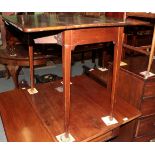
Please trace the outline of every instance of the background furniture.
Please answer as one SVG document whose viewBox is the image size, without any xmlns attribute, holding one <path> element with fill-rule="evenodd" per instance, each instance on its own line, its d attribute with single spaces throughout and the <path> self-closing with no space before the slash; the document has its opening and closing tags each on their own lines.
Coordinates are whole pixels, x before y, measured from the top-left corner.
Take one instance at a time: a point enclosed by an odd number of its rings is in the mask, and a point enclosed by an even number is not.
<svg viewBox="0 0 155 155">
<path fill-rule="evenodd" d="M 155 53 L 154 52 L 154 47 L 155 39 L 152 34 L 153 34 L 153 27 L 150 23 L 150 26 L 140 28 L 140 30 L 138 26 L 135 30 L 134 27 L 127 27 L 126 31 L 126 38 L 125 42 L 129 45 L 124 44 L 124 50 L 125 52 L 129 50 L 131 52 L 136 51 L 132 54 L 126 55 L 125 59 L 123 59 L 127 64 L 121 67 L 119 74 L 119 82 L 117 91 L 117 95 L 136 107 L 142 112 L 142 116 L 136 120 L 122 126 L 121 127 L 119 136 L 111 141 L 150 141 L 155 138 L 155 123 L 154 125 L 155 119 L 155 93 L 154 89 L 155 85 L 155 78 L 154 76 L 150 78 L 145 79 L 144 76 L 140 75 L 140 72 L 148 70 L 155 74 L 155 62 L 151 59 Z M 86 74 L 105 87 L 105 85 L 109 91 L 111 87 L 110 81 L 112 73 L 111 70 L 111 63 L 108 70 L 103 72 L 97 69 L 91 71 L 85 69 Z M 138 17 L 145 18 L 146 14 L 140 13 Z M 131 34 L 129 33 L 133 28 L 135 33 Z M 136 17 L 136 13 L 131 15 Z M 151 19 L 153 19 L 154 15 L 151 15 Z M 148 15 L 147 21 L 150 21 Z M 150 50 L 153 55 L 150 56 Z M 135 41 L 131 42 L 132 38 Z M 149 61 L 149 55 L 151 60 Z M 153 61 L 153 64 L 149 63 Z M 152 44 L 152 50 L 151 47 L 151 42 Z"/>
<path fill-rule="evenodd" d="M 2 45 L 0 49 L 0 63 L 5 65 L 8 72 L 8 73 L 7 77 L 12 76 L 15 85 L 15 89 L 19 87 L 18 76 L 20 71 L 22 67 L 29 67 L 29 56 L 27 43 L 28 42 L 24 41 L 25 44 L 21 43 L 27 36 L 25 36 L 21 33 L 10 26 L 1 22 L 2 41 Z M 61 49 L 53 45 L 49 50 L 45 48 L 40 48 L 40 46 L 34 45 L 35 46 L 34 57 L 34 66 L 45 66 L 48 61 L 53 59 L 54 61 L 56 58 L 56 56 L 52 55 L 52 52 L 59 49 L 59 50 Z M 10 14 L 5 13 L 5 14 L 10 15 Z M 11 15 L 13 14 L 15 13 L 11 13 Z"/>
<path fill-rule="evenodd" d="M 146 79 L 141 75 L 139 73 L 143 71 L 147 70 L 148 60 L 147 56 L 142 55 L 137 57 L 132 57 L 126 60 L 126 61 L 128 65 L 123 67 L 121 67 L 120 73 L 120 77 L 118 91 L 118 95 L 133 105 L 137 108 L 142 112 L 142 116 L 135 121 L 124 126 L 120 131 L 120 136 L 114 140 L 117 141 L 149 141 L 154 138 L 155 138 L 155 93 L 155 77 L 153 77 Z M 155 73 L 155 63 L 154 61 L 151 70 L 151 72 Z"/>
<path fill-rule="evenodd" d="M 15 83 L 15 87 L 18 88 L 18 82 L 17 77 L 20 70 L 18 69 L 21 67 L 12 64 L 20 64 L 20 66 L 28 66 L 28 50 L 26 53 L 26 49 L 22 48 L 25 50 L 19 54 L 19 49 L 16 50 L 18 51 L 13 51 L 15 56 L 10 56 L 11 54 L 11 50 L 9 53 L 9 48 L 11 49 L 16 44 L 20 44 L 21 40 L 25 42 L 25 44 L 27 44 L 25 39 L 23 38 L 27 38 L 23 34 L 9 26 L 10 25 L 4 25 L 4 24 L 1 20 L 1 27 L 3 43 L 3 48 L 7 48 L 6 50 L 2 50 L 0 58 L 1 58 L 1 63 L 6 64 L 6 71 L 9 71 L 8 76 L 8 78 L 10 74 L 12 76 Z M 95 58 L 98 57 L 99 59 L 99 65 L 102 66 L 103 64 L 103 54 L 108 55 L 104 53 L 109 53 L 109 50 L 108 50 L 111 46 L 111 44 L 99 43 L 100 44 L 86 45 L 76 47 L 72 55 L 72 64 L 76 61 L 82 60 L 80 61 L 84 62 L 85 59 L 90 59 L 90 57 L 95 64 Z M 61 59 L 62 55 L 62 50 L 60 46 L 59 45 L 47 44 L 39 44 L 35 45 L 36 50 L 40 50 L 38 51 L 42 53 L 37 56 L 37 52 L 36 52 L 34 61 L 40 59 L 40 61 L 34 62 L 35 66 L 42 65 L 46 65 L 46 62 L 49 60 L 50 56 L 51 54 L 54 61 L 54 62 L 58 63 L 62 63 Z M 98 17 L 104 15 L 104 13 L 88 13 L 82 12 L 76 14 L 81 15 L 85 15 L 92 18 L 94 17 Z M 28 14 L 26 13 L 16 13 L 10 12 L 12 13 L 2 13 L 5 15 L 10 15 L 14 14 L 21 15 Z M 53 13 L 44 13 L 45 15 L 50 14 L 73 14 L 71 13 L 57 13 L 51 12 Z M 25 65 L 25 63 L 22 64 L 22 60 L 27 61 L 27 64 Z M 15 62 L 14 63 L 10 63 L 10 59 Z M 47 51 L 49 51 L 48 53 L 48 59 L 47 57 Z M 42 63 L 38 63 L 41 62 L 41 59 L 43 59 Z M 105 60 L 106 60 L 106 56 L 104 56 Z M 35 14 L 33 13 L 27 13 L 30 14 Z M 104 64 L 107 62 L 105 61 L 104 60 Z M 5 63 L 3 61 L 7 60 Z M 52 51 L 52 54 L 49 53 Z M 4 51 L 6 51 L 6 55 Z M 20 58 L 20 63 L 19 61 Z"/>
<path fill-rule="evenodd" d="M 19 72 L 22 67 L 29 67 L 29 61 L 28 48 L 23 45 L 19 44 L 14 46 L 15 50 L 14 49 L 13 53 L 7 48 L 7 47 L 3 49 L 0 49 L 0 63 L 6 65 L 7 69 L 8 69 L 9 73 L 12 77 L 15 85 L 15 88 L 17 88 L 19 87 L 18 76 Z M 46 65 L 47 61 L 52 59 L 52 57 L 53 56 L 40 53 L 35 53 L 34 56 L 34 66 L 39 66 Z M 14 54 L 15 55 L 10 55 L 13 54 Z"/>
<path fill-rule="evenodd" d="M 127 65 L 123 66 L 121 66 L 119 74 L 119 82 L 117 91 L 117 95 L 124 100 L 134 106 L 142 112 L 142 114 L 139 118 L 120 127 L 120 134 L 114 139 L 111 141 L 125 141 L 123 142 L 132 141 L 150 141 L 150 140 L 155 138 L 155 88 L 154 90 L 155 84 L 155 76 L 152 77 L 144 80 L 144 76 L 140 75 L 140 72 L 147 70 L 148 65 L 148 61 L 149 61 L 147 56 L 143 54 L 135 56 L 129 57 L 123 61 L 127 63 Z M 90 68 L 85 68 L 85 71 L 86 75 L 93 79 L 98 83 L 107 88 L 108 91 L 112 91 L 111 90 L 112 65 L 110 63 L 107 71 L 102 72 L 101 70 L 97 69 L 91 70 L 89 71 Z M 151 68 L 151 72 L 155 73 L 155 62 L 154 60 Z"/>
<path fill-rule="evenodd" d="M 115 103 L 118 104 L 122 102 L 116 101 L 116 91 L 118 79 L 117 80 L 118 75 L 119 67 L 121 56 L 123 36 L 123 29 L 124 25 L 135 25 L 148 24 L 140 21 L 135 22 L 129 21 L 122 21 L 122 19 L 116 20 L 112 18 L 108 20 L 101 18 L 90 18 L 83 16 L 71 15 L 67 15 L 47 16 L 29 16 L 29 18 L 26 16 L 23 17 L 19 16 L 9 17 L 3 16 L 3 19 L 9 24 L 14 26 L 24 33 L 29 35 L 31 38 L 30 34 L 35 34 L 39 32 L 43 34 L 47 32 L 50 33 L 57 33 L 62 32 L 62 41 L 63 53 L 62 57 L 63 61 L 63 98 L 65 110 L 64 117 L 64 127 L 65 137 L 63 138 L 68 138 L 70 129 L 70 112 L 71 105 L 70 107 L 71 100 L 70 93 L 70 73 L 71 57 L 71 53 L 75 47 L 75 46 L 83 44 L 88 44 L 104 42 L 115 42 L 114 51 L 114 58 L 113 77 L 112 90 L 110 96 L 110 102 L 111 102 L 110 106 L 110 110 L 105 110 L 112 119 L 114 114 L 115 109 L 113 108 Z M 33 68 L 33 45 L 29 41 L 30 68 L 31 72 L 31 91 L 36 90 L 34 89 Z M 132 119 L 126 119 L 128 120 L 119 121 L 118 124 L 121 125 Z M 139 113 L 133 113 L 137 115 L 127 116 L 133 119 L 137 117 Z M 82 99 L 79 103 L 83 103 Z M 47 21 L 42 23 L 41 21 Z M 82 76 L 80 81 L 78 82 L 82 81 Z M 83 95 L 87 96 L 87 93 Z M 36 103 L 38 102 L 36 97 Z M 76 92 L 72 94 L 77 94 Z M 134 108 L 132 112 L 130 113 L 134 112 Z M 21 20 L 24 19 L 24 22 Z M 27 23 L 26 25 L 23 23 Z M 28 21 L 31 20 L 31 22 Z M 91 31 L 91 36 L 90 34 Z M 86 83 L 88 82 L 83 82 Z M 88 89 L 91 90 L 93 89 Z"/>
<path fill-rule="evenodd" d="M 138 52 L 143 53 L 147 55 L 149 55 L 149 53 L 152 41 L 153 31 L 153 26 L 151 23 L 150 25 L 144 26 L 130 27 L 126 27 L 125 32 L 125 44 L 129 45 L 127 47 L 126 45 L 125 53 L 124 53 L 126 56 L 131 55 L 137 55 L 140 53 Z M 138 19 L 152 23 L 153 19 L 153 16 L 155 19 L 155 14 L 151 13 L 141 13 L 143 12 L 139 13 L 133 12 L 132 13 L 128 12 L 126 14 L 126 18 L 129 19 Z M 139 50 L 139 52 L 135 51 L 138 50 Z"/>
</svg>

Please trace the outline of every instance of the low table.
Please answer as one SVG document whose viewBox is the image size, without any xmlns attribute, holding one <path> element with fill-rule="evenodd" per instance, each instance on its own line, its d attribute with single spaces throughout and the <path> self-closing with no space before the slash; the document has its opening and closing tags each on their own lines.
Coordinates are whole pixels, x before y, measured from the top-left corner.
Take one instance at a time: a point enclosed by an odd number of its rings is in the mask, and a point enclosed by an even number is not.
<svg viewBox="0 0 155 155">
<path fill-rule="evenodd" d="M 31 95 L 25 90 L 15 90 L 3 93 L 0 94 L 0 111 L 2 118 L 8 141 L 59 141 L 55 137 L 65 132 L 63 127 L 64 117 L 65 111 L 64 113 L 63 94 L 61 91 L 57 91 L 57 88 L 62 88 L 62 84 L 61 81 L 58 81 L 50 83 L 36 85 L 38 91 L 39 90 L 37 94 Z M 69 131 L 76 141 L 106 141 L 118 135 L 119 127 L 124 124 L 140 116 L 141 114 L 137 109 L 120 98 L 117 98 L 117 103 L 114 107 L 114 117 L 117 119 L 118 123 L 108 126 L 103 122 L 101 118 L 110 115 L 111 110 L 110 97 L 110 93 L 103 87 L 90 78 L 86 76 L 78 76 L 71 79 L 72 84 L 71 85 L 71 102 L 72 100 L 70 123 Z"/>
</svg>

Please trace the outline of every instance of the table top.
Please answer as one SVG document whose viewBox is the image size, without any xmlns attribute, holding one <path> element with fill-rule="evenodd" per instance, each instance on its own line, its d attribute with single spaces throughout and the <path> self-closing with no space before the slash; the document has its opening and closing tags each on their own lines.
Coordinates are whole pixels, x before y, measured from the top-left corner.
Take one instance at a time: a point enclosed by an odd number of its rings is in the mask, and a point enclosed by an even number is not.
<svg viewBox="0 0 155 155">
<path fill-rule="evenodd" d="M 144 55 L 138 55 L 136 56 L 127 58 L 123 60 L 123 61 L 127 63 L 127 65 L 123 66 L 121 66 L 121 70 L 122 69 L 125 71 L 129 72 L 131 75 L 131 73 L 135 75 L 134 76 L 138 77 L 144 80 L 144 76 L 140 74 L 142 72 L 147 70 L 148 64 L 148 56 Z M 150 72 L 155 73 L 155 60 L 153 60 L 151 67 Z M 154 76 L 149 78 L 148 79 L 148 80 L 151 79 L 155 78 Z"/>
<path fill-rule="evenodd" d="M 155 19 L 155 13 L 147 12 L 129 12 L 128 11 L 127 16 L 136 17 L 149 18 Z"/>
<path fill-rule="evenodd" d="M 6 60 L 17 60 L 15 61 L 22 60 L 27 60 L 28 62 L 29 58 L 28 51 L 28 47 L 26 45 L 20 44 L 16 44 L 18 45 L 12 46 L 14 47 L 14 51 L 11 51 L 8 46 L 8 48 L 0 48 L 0 62 L 1 60 L 1 59 Z M 46 53 L 44 54 L 41 52 L 37 52 L 39 51 L 34 50 L 34 60 L 44 59 L 51 58 L 51 54 L 46 52 L 47 51 L 43 52 Z"/>
<path fill-rule="evenodd" d="M 12 141 L 19 142 L 27 142 L 49 141 L 53 141 L 53 139 L 40 121 L 39 119 L 32 108 L 31 104 L 28 101 L 23 91 L 19 90 L 15 90 L 17 91 L 12 91 L 5 93 L 1 93 L 0 96 L 1 99 L 0 104 L 0 114 L 2 118 L 2 121 L 7 139 L 7 141 L 9 141 L 14 142 Z"/>
<path fill-rule="evenodd" d="M 98 27 L 116 26 L 135 25 L 148 25 L 148 23 L 146 22 L 141 21 L 133 19 L 126 20 L 113 18 L 104 16 L 98 17 L 89 17 L 84 15 L 72 14 L 40 14 L 36 15 L 20 15 L 4 16 L 3 14 L 3 21 L 4 19 L 7 23 L 8 22 L 20 30 L 24 32 L 37 32 L 41 31 L 58 30 L 77 29 L 81 28 Z"/>
<path fill-rule="evenodd" d="M 15 90 L 3 93 L 0 94 L 0 111 L 5 130 L 9 141 L 57 141 L 54 137 L 64 132 L 64 114 L 63 93 L 56 90 L 57 87 L 62 87 L 61 81 L 37 85 L 36 87 L 39 92 L 37 94 L 31 95 L 25 90 Z M 114 107 L 114 117 L 117 119 L 118 123 L 108 126 L 105 125 L 101 118 L 110 114 L 111 109 L 110 102 L 110 93 L 103 87 L 88 77 L 84 76 L 79 76 L 71 79 L 72 83 L 71 88 L 71 114 L 69 131 L 75 139 L 77 141 L 89 141 L 101 135 L 103 135 L 109 132 L 123 124 L 128 122 L 140 116 L 140 112 L 130 104 L 119 98 L 117 99 L 117 103 Z M 128 118 L 127 120 L 123 120 L 124 118 Z"/>
</svg>

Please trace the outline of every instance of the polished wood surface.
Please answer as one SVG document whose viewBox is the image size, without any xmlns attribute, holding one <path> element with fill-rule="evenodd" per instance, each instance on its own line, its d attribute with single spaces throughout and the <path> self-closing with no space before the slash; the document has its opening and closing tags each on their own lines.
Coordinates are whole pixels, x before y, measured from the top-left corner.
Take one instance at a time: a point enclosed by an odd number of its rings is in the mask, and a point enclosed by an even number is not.
<svg viewBox="0 0 155 155">
<path fill-rule="evenodd" d="M 152 40 L 152 44 L 147 46 L 134 47 L 134 46 L 124 44 L 123 47 L 124 47 L 131 50 L 145 54 L 149 56 L 149 60 L 147 70 L 147 74 L 149 74 L 150 70 L 151 69 L 154 55 L 155 51 L 154 53 L 155 49 L 155 27 L 154 25 L 154 30 Z"/>
<path fill-rule="evenodd" d="M 117 85 L 118 73 L 121 56 L 122 49 L 123 35 L 123 27 L 126 25 L 147 25 L 148 23 L 140 21 L 134 20 L 126 20 L 111 18 L 102 17 L 95 18 L 97 17 L 91 17 L 80 15 L 73 14 L 69 15 L 60 15 L 55 15 L 46 15 L 14 16 L 3 16 L 3 20 L 9 24 L 22 31 L 27 33 L 34 32 L 54 31 L 61 30 L 62 32 L 62 38 L 63 46 L 62 44 L 63 49 L 62 50 L 64 54 L 63 57 L 63 72 L 64 94 L 64 98 L 65 112 L 67 112 L 65 115 L 65 132 L 68 133 L 69 123 L 70 117 L 69 119 L 70 105 L 70 65 L 66 65 L 71 62 L 71 55 L 70 57 L 71 52 L 75 47 L 76 45 L 85 44 L 97 43 L 104 42 L 115 42 L 114 52 L 115 54 L 114 58 L 113 81 L 112 85 L 111 104 L 111 119 L 113 115 L 113 111 L 114 103 L 116 103 L 115 96 Z M 33 78 L 32 61 L 30 62 L 31 74 L 31 81 Z M 33 82 L 31 82 L 31 90 L 34 87 Z M 33 57 L 32 54 L 29 56 Z M 68 60 L 68 62 L 64 61 Z M 91 31 L 91 36 L 90 34 Z"/>
<path fill-rule="evenodd" d="M 155 119 L 154 121 L 155 113 L 155 77 L 147 78 L 149 79 L 144 79 L 144 76 L 143 76 L 139 73 L 147 70 L 147 67 L 149 58 L 145 55 L 138 55 L 133 57 L 129 57 L 125 60 L 124 61 L 128 64 L 124 66 L 121 66 L 121 68 L 119 72 L 119 82 L 117 90 L 117 95 L 141 111 L 142 113 L 141 117 L 120 127 L 119 135 L 114 139 L 111 141 L 148 141 L 155 137 L 154 127 L 155 125 Z M 106 83 L 107 85 L 107 89 L 109 84 L 108 80 L 113 75 L 108 73 L 111 72 L 110 67 L 109 70 L 104 72 L 101 71 L 97 69 L 91 71 L 87 71 L 87 75 L 91 77 L 96 81 L 101 84 L 105 86 Z M 154 66 L 155 61 L 153 61 L 153 64 L 151 68 L 151 72 L 155 73 L 155 64 Z"/>
<path fill-rule="evenodd" d="M 130 72 L 130 74 L 135 74 L 135 76 L 139 77 L 137 78 L 142 78 L 142 80 L 144 76 L 140 74 L 139 73 L 143 71 L 146 71 L 147 69 L 148 64 L 149 60 L 149 57 L 144 55 L 138 55 L 140 56 L 136 55 L 138 56 L 134 56 L 130 58 L 128 58 L 124 60 L 122 60 L 128 64 L 128 65 L 120 67 L 123 69 L 125 69 L 125 70 Z M 150 71 L 150 72 L 154 72 L 155 70 L 155 62 L 153 61 Z"/>
<path fill-rule="evenodd" d="M 27 140 L 23 138 L 23 130 L 27 127 L 31 133 L 30 135 L 27 134 L 24 136 L 28 138 L 27 141 L 35 141 L 37 139 L 28 139 L 31 135 L 36 136 L 38 141 L 46 141 L 50 140 L 53 141 L 57 141 L 55 137 L 56 136 L 65 132 L 64 129 L 64 116 L 65 114 L 63 100 L 63 93 L 57 91 L 55 88 L 62 86 L 61 81 L 57 81 L 57 82 L 45 84 L 41 84 L 37 86 L 38 93 L 34 95 L 30 95 L 26 90 L 16 90 L 0 94 L 0 110 L 5 130 L 8 137 L 9 141 L 22 141 Z M 135 108 L 120 98 L 117 98 L 117 104 L 114 108 L 114 117 L 118 120 L 117 124 L 106 126 L 100 118 L 105 116 L 110 115 L 111 110 L 110 99 L 110 93 L 104 88 L 91 79 L 85 76 L 79 76 L 71 79 L 72 83 L 71 88 L 71 100 L 72 104 L 71 107 L 69 132 L 74 137 L 76 141 L 98 141 L 107 140 L 118 133 L 116 131 L 120 125 L 124 124 L 140 116 L 140 112 Z M 122 120 L 126 117 L 129 119 L 126 121 Z M 50 138 L 45 129 L 45 127 L 50 135 Z"/>
<path fill-rule="evenodd" d="M 97 17 L 89 17 L 84 15 L 70 14 L 64 15 L 66 14 L 57 14 L 53 15 L 49 14 L 43 14 L 39 15 L 21 15 L 7 16 L 3 15 L 3 20 L 7 21 L 22 31 L 27 32 L 37 32 L 41 31 L 58 30 L 74 29 L 83 28 L 96 27 L 115 26 L 135 25 L 147 25 L 147 23 L 142 21 L 136 20 L 125 20 L 125 21 L 122 19 L 110 18 L 105 16 Z"/>
<path fill-rule="evenodd" d="M 143 116 L 145 117 L 146 116 L 155 115 L 155 99 L 153 98 L 149 98 L 144 100 L 142 105 L 141 106 L 141 111 Z"/>
<path fill-rule="evenodd" d="M 0 96 L 0 112 L 5 131 L 7 138 L 8 141 L 15 142 L 24 142 L 29 141 L 27 142 L 48 141 L 53 141 L 53 139 L 40 121 L 38 117 L 35 113 L 30 103 L 26 98 L 24 91 L 20 90 L 14 90 L 16 91 L 12 91 L 5 93 L 1 93 Z"/>
<path fill-rule="evenodd" d="M 67 137 L 69 133 L 70 114 L 70 99 L 71 101 L 70 95 L 71 91 L 70 93 L 70 82 L 71 66 L 71 56 L 72 46 L 71 48 L 72 42 L 71 43 L 72 39 L 72 31 L 65 31 L 63 34 L 63 39 L 62 56 L 63 73 L 63 80 L 64 88 L 63 86 L 64 91 L 63 95 L 64 101 L 65 110 L 64 121 L 65 137 Z"/>
<path fill-rule="evenodd" d="M 155 138 L 155 109 L 155 93 L 154 89 L 155 83 L 155 78 L 154 76 L 144 80 L 144 76 L 140 75 L 140 72 L 148 70 L 147 69 L 147 67 L 149 59 L 147 56 L 143 55 L 143 56 L 132 57 L 128 58 L 125 62 L 129 65 L 121 67 L 120 73 L 120 77 L 118 91 L 118 95 L 126 101 L 138 108 L 142 113 L 142 116 L 136 120 L 134 127 L 133 129 L 132 127 L 132 137 L 129 138 L 131 139 L 126 139 L 126 141 L 149 141 L 153 138 Z M 131 124 L 127 127 L 126 125 L 125 129 L 120 130 L 127 137 L 130 136 L 128 131 L 129 129 L 132 124 Z M 123 136 L 120 131 L 120 136 L 114 141 L 124 141 L 124 136 Z M 154 60 L 151 68 L 151 72 L 155 73 L 155 69 Z"/>
<path fill-rule="evenodd" d="M 29 61 L 27 60 L 29 60 L 28 47 L 24 45 L 20 44 L 14 46 L 15 50 L 13 53 L 11 52 L 9 48 L 0 48 L 0 60 L 3 61 L 4 64 L 7 60 L 9 60 L 13 62 L 10 64 L 14 65 L 17 64 L 15 65 L 27 66 L 29 65 Z M 49 58 L 50 60 L 51 56 L 52 55 L 41 53 L 35 50 L 34 53 L 34 60 L 37 61 L 47 59 Z M 10 54 L 12 54 L 17 54 L 14 56 Z M 36 65 L 35 61 L 34 64 L 35 65 Z M 13 61 L 16 60 L 18 61 Z M 22 65 L 21 63 L 22 60 Z"/>
<path fill-rule="evenodd" d="M 150 55 L 150 51 L 147 50 L 150 48 L 150 44 L 149 46 L 142 47 L 144 46 L 140 47 L 136 47 L 132 45 L 124 44 L 123 45 L 124 48 L 132 51 L 132 52 L 135 51 L 133 52 L 138 52 L 146 55 Z"/>
<path fill-rule="evenodd" d="M 154 30 L 152 40 L 150 53 L 148 66 L 147 71 L 148 72 L 150 72 L 151 66 L 152 66 L 153 58 L 155 54 L 155 27 L 154 25 Z"/>
<path fill-rule="evenodd" d="M 144 12 L 127 12 L 127 16 L 130 17 L 137 17 L 150 18 L 155 19 L 155 13 L 148 12 L 150 13 Z"/>
<path fill-rule="evenodd" d="M 34 60 L 33 51 L 33 46 L 32 45 L 28 47 L 29 55 L 29 59 L 30 73 L 31 73 L 30 76 L 30 81 L 31 89 L 35 88 L 34 87 L 34 63 L 33 65 L 34 61 L 33 58 Z"/>
<path fill-rule="evenodd" d="M 91 78 L 93 79 L 100 84 L 105 87 L 107 87 L 108 83 L 107 85 L 109 78 L 108 73 L 109 73 L 108 69 L 107 71 L 104 71 L 104 73 L 97 68 L 93 69 L 90 68 L 84 65 L 83 68 L 84 72 L 83 70 L 84 74 L 85 74 Z"/>
<path fill-rule="evenodd" d="M 69 58 L 69 48 L 70 50 L 70 51 L 74 49 L 76 45 L 85 44 L 95 43 L 106 42 L 115 42 L 114 51 L 114 58 L 113 77 L 112 87 L 111 100 L 111 119 L 113 115 L 113 107 L 116 102 L 115 100 L 115 96 L 117 85 L 118 73 L 121 56 L 122 49 L 123 35 L 123 27 L 117 27 L 113 26 L 115 27 L 92 28 L 86 29 L 68 30 L 64 31 L 62 37 L 63 35 L 63 51 L 67 51 L 68 52 L 64 52 L 64 58 L 66 54 L 68 61 L 69 64 L 71 60 Z M 64 92 L 65 96 L 64 98 L 66 98 L 65 105 L 66 105 L 67 101 L 68 99 L 69 101 L 70 92 L 68 87 L 70 87 L 69 80 L 70 82 L 70 67 L 69 65 L 67 69 L 65 65 L 64 66 L 65 62 L 63 62 L 63 72 L 67 72 L 65 74 L 67 80 L 64 79 L 65 91 L 66 90 L 68 90 L 68 93 Z M 67 106 L 64 107 L 70 108 L 71 107 Z M 88 35 L 90 34 L 90 30 L 92 35 Z M 69 81 L 68 82 L 66 85 L 65 82 Z M 70 105 L 70 102 L 68 102 L 68 105 Z M 64 124 L 68 124 L 69 126 L 69 122 Z M 68 35 L 68 37 L 64 37 Z M 68 116 L 70 115 L 68 114 L 67 114 Z M 100 34 L 102 33 L 103 35 Z M 68 111 L 70 110 L 65 110 Z"/>
<path fill-rule="evenodd" d="M 20 87 L 19 86 L 18 79 L 18 75 L 21 68 L 21 67 L 28 66 L 28 67 L 30 66 L 29 62 L 29 58 L 28 47 L 21 44 L 17 44 L 19 45 L 15 45 L 14 48 L 15 49 L 12 53 L 9 48 L 10 47 L 2 48 L 0 50 L 0 63 L 6 65 L 7 69 L 8 69 L 10 74 L 12 77 L 16 88 Z M 45 54 L 34 51 L 33 66 L 45 65 L 49 59 L 50 60 L 52 57 L 53 56 Z M 16 55 L 11 55 L 14 54 Z"/>
<path fill-rule="evenodd" d="M 150 134 L 154 135 L 155 138 L 155 116 L 154 115 L 149 117 L 139 119 L 137 126 L 137 131 L 136 129 L 135 137 L 140 137 L 144 136 L 148 134 Z"/>
<path fill-rule="evenodd" d="M 115 94 L 116 96 L 116 91 L 118 84 L 118 80 L 119 74 L 120 64 L 122 56 L 122 47 L 124 35 L 123 36 L 124 29 L 120 27 L 119 26 L 118 31 L 117 37 L 116 44 L 114 47 L 114 64 L 116 65 L 113 65 L 113 73 L 112 84 L 111 99 L 111 120 L 113 117 L 113 112 L 114 104 L 116 103 L 116 99 Z"/>
</svg>

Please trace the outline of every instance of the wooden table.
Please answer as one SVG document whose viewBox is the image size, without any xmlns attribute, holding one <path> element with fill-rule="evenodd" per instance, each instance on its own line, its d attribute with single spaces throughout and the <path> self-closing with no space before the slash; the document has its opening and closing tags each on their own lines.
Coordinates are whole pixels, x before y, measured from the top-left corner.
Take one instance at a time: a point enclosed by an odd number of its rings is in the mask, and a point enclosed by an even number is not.
<svg viewBox="0 0 155 155">
<path fill-rule="evenodd" d="M 115 44 L 114 51 L 114 59 L 113 80 L 111 98 L 111 118 L 113 114 L 113 108 L 115 101 L 115 90 L 117 86 L 117 81 L 118 73 L 120 62 L 122 50 L 123 34 L 123 29 L 125 25 L 146 25 L 147 23 L 135 20 L 130 20 L 124 21 L 121 19 L 117 19 L 102 17 L 88 17 L 80 15 L 73 15 L 75 14 L 67 15 L 61 15 L 26 15 L 16 16 L 3 16 L 3 20 L 9 24 L 16 28 L 20 31 L 22 31 L 28 35 L 29 50 L 30 64 L 30 69 L 31 75 L 30 73 L 31 83 L 31 90 L 34 90 L 33 66 L 33 53 L 32 38 L 34 38 L 40 34 L 45 36 L 62 32 L 62 47 L 63 75 L 64 91 L 63 95 L 65 108 L 64 130 L 66 134 L 66 137 L 68 137 L 69 130 L 70 116 L 70 83 L 71 55 L 71 51 L 78 45 L 95 43 L 104 42 L 112 42 Z"/>
<path fill-rule="evenodd" d="M 29 67 L 29 57 L 27 47 L 23 46 L 25 45 L 14 45 L 15 50 L 12 55 L 11 50 L 10 52 L 9 48 L 0 48 L 0 63 L 6 65 L 6 66 L 9 71 L 9 72 L 13 79 L 15 86 L 15 88 L 19 88 L 18 76 L 20 71 L 21 67 Z M 46 64 L 48 60 L 52 59 L 52 55 L 50 55 L 39 53 L 35 53 L 33 62 L 34 61 L 33 65 L 35 66 L 44 65 Z"/>
<path fill-rule="evenodd" d="M 144 18 L 148 19 L 146 18 L 151 19 L 155 19 L 155 13 L 148 12 L 150 13 L 142 12 L 127 12 L 127 16 L 130 17 L 137 17 Z"/>
<path fill-rule="evenodd" d="M 18 89 L 0 94 L 0 111 L 3 122 L 4 127 L 8 141 L 57 141 L 56 136 L 64 132 L 64 115 L 65 117 L 63 98 L 63 93 L 56 90 L 57 87 L 62 87 L 61 81 L 60 81 L 50 83 L 37 85 L 36 87 L 39 92 L 33 95 L 29 95 L 29 94 L 26 90 Z M 102 117 L 107 116 L 111 112 L 110 95 L 106 88 L 103 87 L 90 78 L 86 76 L 78 76 L 71 79 L 72 83 L 71 88 L 71 103 L 72 101 L 70 116 L 71 114 L 69 130 L 74 137 L 76 141 L 105 141 L 109 139 L 118 135 L 119 127 L 120 126 L 138 117 L 141 113 L 135 108 L 120 98 L 117 98 L 117 103 L 114 109 L 114 116 L 118 121 L 118 123 L 109 126 L 105 125 L 101 118 Z M 129 120 L 122 120 L 127 117 Z"/>
</svg>

